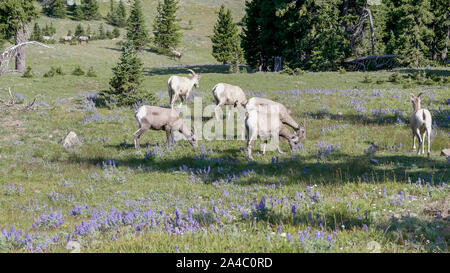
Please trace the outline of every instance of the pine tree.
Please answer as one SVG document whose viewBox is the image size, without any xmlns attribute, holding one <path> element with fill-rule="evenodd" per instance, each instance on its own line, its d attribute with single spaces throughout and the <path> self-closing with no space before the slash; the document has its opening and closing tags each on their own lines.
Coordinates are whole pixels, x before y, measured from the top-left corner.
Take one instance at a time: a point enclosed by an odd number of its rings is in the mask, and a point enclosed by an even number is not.
<svg viewBox="0 0 450 273">
<path fill-rule="evenodd" d="M 243 25 L 243 28 L 241 36 L 241 45 L 244 50 L 244 57 L 246 61 L 249 66 L 260 71 L 262 70 L 263 62 L 263 57 L 262 46 L 260 40 L 260 36 L 262 31 L 258 22 L 260 10 L 260 5 L 263 0 L 254 0 L 252 1 L 246 1 L 245 6 L 246 13 L 242 21 Z"/>
<path fill-rule="evenodd" d="M 120 0 L 120 1 L 116 9 L 115 8 L 116 25 L 120 27 L 124 27 L 126 26 L 127 18 L 126 9 L 124 4 L 122 0 Z"/>
<path fill-rule="evenodd" d="M 230 9 L 225 9 L 225 5 L 222 5 L 218 14 L 218 19 L 215 25 L 213 30 L 214 34 L 211 38 L 212 44 L 212 54 L 215 59 L 220 62 L 224 64 L 231 63 L 231 61 L 239 56 L 240 41 L 238 34 L 238 29 L 236 25 L 233 21 L 232 15 Z"/>
<path fill-rule="evenodd" d="M 92 20 L 97 19 L 100 17 L 99 12 L 99 6 L 97 0 L 84 0 L 83 8 L 84 18 L 87 20 Z"/>
<path fill-rule="evenodd" d="M 433 61 L 437 61 L 445 64 L 447 57 L 448 51 L 448 47 L 450 44 L 450 22 L 449 18 L 450 14 L 450 3 L 446 0 L 435 0 L 431 2 L 431 11 L 434 15 L 434 19 L 431 24 L 429 28 L 433 31 L 433 35 L 431 45 L 431 57 Z"/>
<path fill-rule="evenodd" d="M 46 8 L 45 13 L 49 16 L 59 18 L 65 18 L 66 16 L 66 5 L 65 0 L 52 0 L 48 7 Z"/>
<path fill-rule="evenodd" d="M 384 31 L 386 34 L 384 40 L 386 44 L 386 50 L 388 54 L 398 54 L 402 55 L 401 64 L 411 66 L 417 66 L 429 64 L 429 58 L 432 54 L 429 44 L 432 44 L 433 33 L 429 26 L 433 20 L 433 15 L 430 11 L 430 4 L 429 0 L 387 0 L 388 6 L 386 16 L 386 28 Z"/>
<path fill-rule="evenodd" d="M 179 31 L 181 28 L 175 22 L 179 21 L 176 17 L 176 13 L 178 9 L 178 0 L 163 0 L 163 2 L 159 1 L 157 8 L 157 15 L 154 22 L 154 44 L 158 47 L 166 49 L 172 48 L 176 48 L 180 41 L 182 35 Z"/>
<path fill-rule="evenodd" d="M 144 92 L 141 88 L 143 67 L 143 63 L 137 54 L 136 47 L 132 41 L 126 41 L 122 48 L 122 53 L 118 63 L 113 69 L 113 76 L 109 82 L 110 88 L 100 93 L 100 98 L 104 101 L 114 101 L 118 106 L 125 105 L 131 105 L 145 100 L 149 103 L 154 103 L 156 99 L 152 92 Z"/>
<path fill-rule="evenodd" d="M 120 37 L 120 31 L 118 27 L 114 27 L 112 34 L 113 34 L 113 38 L 117 38 Z"/>
<path fill-rule="evenodd" d="M 26 25 L 39 16 L 39 15 L 32 1 L 2 0 L 0 3 L 0 39 L 5 40 L 14 39 L 14 43 L 17 45 L 26 41 L 25 28 Z M 25 56 L 25 48 L 20 46 L 16 52 L 15 61 L 15 68 L 20 73 L 24 73 L 26 67 Z"/>
<path fill-rule="evenodd" d="M 116 12 L 115 11 L 114 4 L 114 0 L 110 0 L 110 9 L 106 17 L 106 19 L 110 24 L 115 25 L 117 24 Z"/>
<path fill-rule="evenodd" d="M 100 25 L 98 29 L 98 39 L 102 40 L 105 39 L 106 39 L 106 34 L 103 23 L 101 24 Z"/>
<path fill-rule="evenodd" d="M 78 21 L 80 21 L 84 19 L 84 15 L 83 13 L 82 6 L 80 5 L 74 4 L 73 11 L 73 18 Z"/>
<path fill-rule="evenodd" d="M 41 31 L 40 27 L 37 22 L 34 25 L 32 34 L 30 36 L 30 40 L 34 41 L 43 42 L 43 35 Z"/>
<path fill-rule="evenodd" d="M 78 24 L 76 27 L 74 34 L 74 36 L 78 37 L 80 36 L 84 36 L 85 34 L 84 28 L 83 28 L 81 24 Z"/>
<path fill-rule="evenodd" d="M 130 15 L 127 21 L 127 39 L 133 42 L 132 45 L 138 50 L 142 50 L 147 43 L 149 38 L 147 29 L 145 27 L 145 23 L 140 1 L 139 0 L 135 0 L 135 2 L 130 13 Z"/>
</svg>

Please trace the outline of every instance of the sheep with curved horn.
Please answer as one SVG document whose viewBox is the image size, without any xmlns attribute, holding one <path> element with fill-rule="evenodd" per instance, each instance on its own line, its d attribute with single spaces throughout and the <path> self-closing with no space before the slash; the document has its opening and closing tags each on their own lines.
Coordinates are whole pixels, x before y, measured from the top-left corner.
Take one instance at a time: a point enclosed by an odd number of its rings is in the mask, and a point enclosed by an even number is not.
<svg viewBox="0 0 450 273">
<path fill-rule="evenodd" d="M 181 107 L 183 102 L 186 101 L 189 96 L 189 93 L 192 91 L 193 87 L 199 88 L 199 83 L 201 76 L 196 74 L 193 70 L 187 69 L 191 74 L 191 78 L 177 76 L 175 75 L 170 77 L 168 81 L 168 89 L 170 101 L 170 105 L 173 110 L 174 104 L 179 97 L 181 101 L 180 106 Z"/>
</svg>

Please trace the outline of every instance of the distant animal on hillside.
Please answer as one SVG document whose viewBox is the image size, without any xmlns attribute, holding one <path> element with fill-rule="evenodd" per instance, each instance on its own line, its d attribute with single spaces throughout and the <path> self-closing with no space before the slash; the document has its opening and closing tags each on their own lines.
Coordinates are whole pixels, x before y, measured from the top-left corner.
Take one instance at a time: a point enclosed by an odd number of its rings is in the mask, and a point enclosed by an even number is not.
<svg viewBox="0 0 450 273">
<path fill-rule="evenodd" d="M 65 44 L 65 42 L 71 42 L 71 40 L 72 40 L 74 36 L 68 35 L 70 36 L 63 36 L 60 38 L 60 42 Z"/>
<path fill-rule="evenodd" d="M 223 105 L 233 105 L 235 108 L 239 105 L 243 107 L 247 104 L 247 100 L 244 91 L 238 86 L 228 84 L 224 83 L 218 83 L 213 87 L 212 92 L 216 102 L 216 107 L 215 111 L 216 119 L 219 120 L 219 116 L 218 112 Z M 230 117 L 231 110 L 229 111 L 227 116 Z"/>
<path fill-rule="evenodd" d="M 417 150 L 417 154 L 420 154 L 420 148 L 422 148 L 422 154 L 424 154 L 424 146 L 425 138 L 428 137 L 428 145 L 427 154 L 430 158 L 430 152 L 431 148 L 430 147 L 432 127 L 432 117 L 430 112 L 426 109 L 421 109 L 421 95 L 424 93 L 420 93 L 417 97 L 410 93 L 410 99 L 413 105 L 413 109 L 414 111 L 410 119 L 410 126 L 412 130 L 413 138 L 413 150 L 416 151 L 416 143 L 415 141 L 417 136 L 419 142 L 419 146 Z"/>
<path fill-rule="evenodd" d="M 83 42 L 85 42 L 87 45 L 90 39 L 91 39 L 91 35 L 87 36 L 80 36 L 78 39 L 78 43 L 81 44 Z"/>
<path fill-rule="evenodd" d="M 172 56 L 173 58 L 177 58 L 179 60 L 181 59 L 182 55 L 183 54 L 175 50 L 172 50 Z"/>
<path fill-rule="evenodd" d="M 191 74 L 191 78 L 177 76 L 175 75 L 170 77 L 168 81 L 168 90 L 170 101 L 170 105 L 173 110 L 174 104 L 179 97 L 181 101 L 180 106 L 181 107 L 183 102 L 186 101 L 189 96 L 189 93 L 192 91 L 193 87 L 199 88 L 199 82 L 201 78 L 201 75 L 197 75 L 193 70 L 189 69 L 188 70 Z"/>
<path fill-rule="evenodd" d="M 174 138 L 172 136 L 173 132 L 178 131 L 184 135 L 193 147 L 198 147 L 197 136 L 195 132 L 195 127 L 193 131 L 185 125 L 179 115 L 175 110 L 161 107 L 144 105 L 142 106 L 136 111 L 135 116 L 139 124 L 139 128 L 134 134 L 134 141 L 136 149 L 140 149 L 140 145 L 139 141 L 140 137 L 143 133 L 149 129 L 158 130 L 164 130 L 166 133 L 167 143 L 170 143 L 170 140 Z"/>
<path fill-rule="evenodd" d="M 54 33 L 52 36 L 43 36 L 43 40 L 47 42 L 53 39 L 54 39 L 55 35 Z"/>
</svg>

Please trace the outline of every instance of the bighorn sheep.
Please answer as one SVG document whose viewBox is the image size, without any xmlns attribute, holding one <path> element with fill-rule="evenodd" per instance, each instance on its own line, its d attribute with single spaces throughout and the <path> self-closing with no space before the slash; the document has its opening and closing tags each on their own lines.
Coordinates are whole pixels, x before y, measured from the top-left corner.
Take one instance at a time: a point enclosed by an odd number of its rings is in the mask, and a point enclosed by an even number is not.
<svg viewBox="0 0 450 273">
<path fill-rule="evenodd" d="M 196 133 L 195 132 L 195 127 L 193 131 L 192 131 L 185 125 L 179 115 L 175 110 L 161 107 L 144 105 L 142 106 L 136 111 L 135 116 L 139 124 L 139 128 L 134 134 L 134 141 L 136 149 L 140 149 L 140 145 L 139 141 L 140 137 L 143 133 L 149 129 L 158 130 L 163 130 L 166 132 L 167 142 L 168 144 L 174 131 L 180 131 L 194 147 L 198 146 Z"/>
<path fill-rule="evenodd" d="M 65 43 L 66 41 L 69 42 L 73 39 L 73 36 L 63 36 L 60 38 L 60 42 Z"/>
<path fill-rule="evenodd" d="M 410 98 L 413 105 L 413 109 L 414 111 L 410 119 L 410 125 L 412 130 L 413 138 L 413 150 L 416 151 L 416 143 L 415 141 L 417 136 L 419 143 L 419 149 L 417 150 L 417 154 L 420 154 L 420 149 L 422 146 L 422 154 L 424 154 L 424 147 L 425 137 L 429 138 L 428 139 L 428 148 L 427 153 L 430 158 L 430 146 L 432 126 L 432 117 L 430 113 L 427 109 L 421 109 L 421 95 L 424 93 L 420 93 L 416 98 L 412 93 Z"/>
<path fill-rule="evenodd" d="M 54 39 L 55 35 L 54 33 L 52 36 L 45 36 L 44 34 L 43 39 L 43 40 L 47 42 L 53 39 Z"/>
<path fill-rule="evenodd" d="M 189 94 L 194 86 L 199 89 L 199 83 L 201 76 L 196 74 L 193 70 L 189 69 L 188 70 L 191 74 L 191 78 L 176 76 L 171 76 L 168 81 L 168 89 L 170 100 L 170 105 L 173 110 L 176 99 L 177 100 L 179 96 L 181 100 L 180 108 L 182 104 L 189 96 Z"/>
<path fill-rule="evenodd" d="M 258 97 L 254 97 L 250 99 L 249 99 L 246 105 L 247 112 L 250 109 L 259 108 L 260 106 L 264 106 L 270 108 L 274 107 L 278 109 L 279 111 L 279 117 L 281 122 L 293 128 L 295 131 L 304 130 L 303 137 L 304 138 L 306 138 L 306 123 L 302 124 L 304 125 L 300 125 L 290 116 L 290 112 L 283 104 L 267 99 Z"/>
<path fill-rule="evenodd" d="M 219 83 L 213 87 L 212 92 L 215 99 L 217 105 L 215 109 L 216 119 L 219 120 L 219 116 L 218 111 L 223 105 L 232 105 L 236 108 L 239 104 L 244 107 L 248 103 L 244 91 L 240 87 L 224 83 Z M 228 119 L 230 116 L 231 110 L 228 113 Z"/>
<path fill-rule="evenodd" d="M 78 38 L 78 42 L 80 45 L 83 41 L 86 42 L 87 45 L 90 39 L 91 39 L 91 35 L 87 36 L 81 36 Z"/>
<path fill-rule="evenodd" d="M 245 124 L 247 135 L 247 143 L 249 160 L 253 160 L 252 151 L 253 143 L 258 137 L 258 136 L 264 139 L 263 153 L 264 155 L 267 141 L 271 136 L 275 140 L 275 144 L 280 154 L 283 153 L 279 145 L 279 136 L 287 139 L 290 145 L 291 149 L 298 145 L 299 141 L 306 138 L 306 122 L 304 121 L 299 125 L 297 125 L 298 129 L 296 133 L 293 133 L 285 126 L 280 118 L 284 109 L 275 104 L 267 105 L 260 105 L 256 107 L 252 105 L 247 104 L 246 108 L 248 113 L 245 120 Z"/>
<path fill-rule="evenodd" d="M 182 55 L 183 54 L 175 50 L 173 50 L 171 51 L 172 55 L 173 58 L 177 58 L 179 60 L 181 59 Z"/>
</svg>

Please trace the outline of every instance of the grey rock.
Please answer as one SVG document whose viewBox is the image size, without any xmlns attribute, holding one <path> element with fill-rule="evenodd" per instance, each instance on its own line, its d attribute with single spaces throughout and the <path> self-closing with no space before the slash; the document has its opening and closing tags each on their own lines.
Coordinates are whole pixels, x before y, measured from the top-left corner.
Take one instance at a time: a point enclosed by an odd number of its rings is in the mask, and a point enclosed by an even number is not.
<svg viewBox="0 0 450 273">
<path fill-rule="evenodd" d="M 75 132 L 71 131 L 63 138 L 62 143 L 63 147 L 67 149 L 67 148 L 72 147 L 76 145 L 78 145 L 78 146 L 82 144 L 80 140 L 78 138 Z"/>
</svg>

